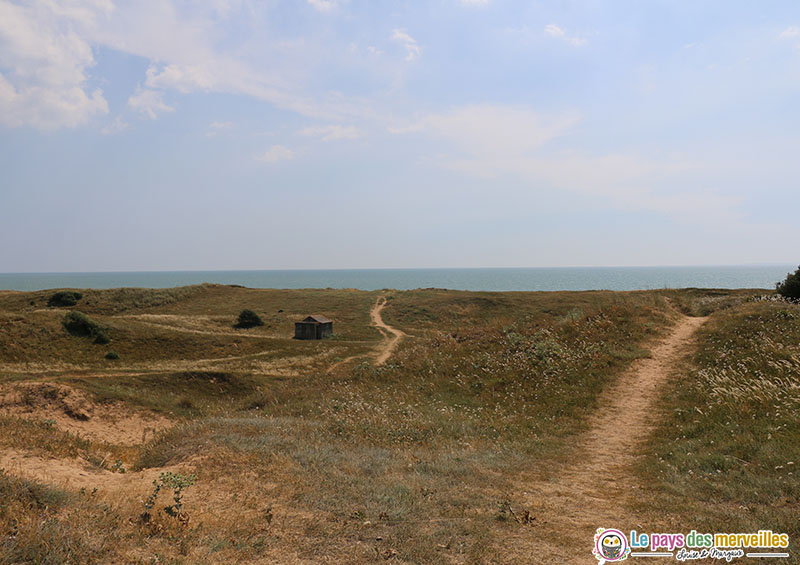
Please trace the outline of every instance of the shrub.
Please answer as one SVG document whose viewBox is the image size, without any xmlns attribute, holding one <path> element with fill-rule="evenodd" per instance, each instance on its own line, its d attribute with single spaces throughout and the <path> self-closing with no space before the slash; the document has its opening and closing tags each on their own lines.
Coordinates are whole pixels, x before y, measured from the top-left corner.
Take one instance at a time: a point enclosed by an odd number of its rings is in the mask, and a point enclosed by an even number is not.
<svg viewBox="0 0 800 565">
<path fill-rule="evenodd" d="M 254 311 L 247 309 L 242 310 L 238 317 L 237 322 L 233 327 L 240 328 L 250 328 L 258 326 L 262 326 L 265 324 L 262 320 Z"/>
<path fill-rule="evenodd" d="M 117 360 L 120 358 L 118 354 L 114 351 L 110 351 L 105 354 L 105 359 L 110 360 Z"/>
<path fill-rule="evenodd" d="M 92 320 L 82 313 L 77 311 L 70 311 L 64 317 L 62 324 L 67 332 L 72 336 L 94 338 L 94 342 L 100 344 L 106 344 L 110 342 L 110 339 L 103 328 L 96 322 Z"/>
<path fill-rule="evenodd" d="M 70 335 L 81 337 L 89 337 L 93 335 L 95 328 L 99 329 L 96 323 L 80 312 L 72 311 L 66 314 L 62 322 L 64 327 Z"/>
<path fill-rule="evenodd" d="M 94 343 L 104 345 L 110 343 L 110 339 L 103 329 L 99 329 L 96 333 L 94 337 Z"/>
<path fill-rule="evenodd" d="M 785 298 L 800 299 L 800 266 L 794 273 L 789 273 L 784 281 L 776 285 L 777 292 Z"/>
<path fill-rule="evenodd" d="M 51 296 L 48 301 L 48 306 L 53 307 L 64 307 L 75 306 L 79 300 L 81 300 L 83 296 L 80 292 L 68 291 L 59 291 Z"/>
<path fill-rule="evenodd" d="M 143 522 L 149 522 L 152 516 L 151 511 L 155 505 L 161 489 L 165 487 L 173 491 L 173 503 L 163 507 L 163 511 L 169 516 L 179 519 L 184 524 L 188 522 L 188 517 L 183 512 L 183 491 L 194 484 L 196 480 L 196 475 L 192 474 L 186 475 L 178 473 L 166 472 L 162 472 L 157 480 L 153 481 L 154 489 L 145 502 L 145 510 L 141 517 Z"/>
</svg>

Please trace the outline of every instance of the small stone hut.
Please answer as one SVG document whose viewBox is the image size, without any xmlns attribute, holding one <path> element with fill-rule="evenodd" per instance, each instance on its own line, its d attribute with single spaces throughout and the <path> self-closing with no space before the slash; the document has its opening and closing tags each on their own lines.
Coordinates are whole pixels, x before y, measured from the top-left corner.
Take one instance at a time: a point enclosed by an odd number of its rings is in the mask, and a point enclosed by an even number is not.
<svg viewBox="0 0 800 565">
<path fill-rule="evenodd" d="M 333 334 L 332 320 L 323 316 L 315 315 L 310 315 L 303 320 L 295 323 L 295 339 L 313 340 L 314 339 L 322 339 Z"/>
</svg>

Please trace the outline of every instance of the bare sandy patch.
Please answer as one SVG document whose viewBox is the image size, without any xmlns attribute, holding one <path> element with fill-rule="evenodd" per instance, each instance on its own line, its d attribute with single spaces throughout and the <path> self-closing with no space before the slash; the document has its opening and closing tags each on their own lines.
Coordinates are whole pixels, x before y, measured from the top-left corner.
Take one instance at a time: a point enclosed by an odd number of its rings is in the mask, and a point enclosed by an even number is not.
<svg viewBox="0 0 800 565">
<path fill-rule="evenodd" d="M 217 549 L 205 544 L 197 544 L 187 556 L 188 562 L 227 563 L 320 563 L 318 559 L 305 559 L 297 554 L 298 542 L 305 540 L 304 532 L 331 517 L 300 509 L 282 500 L 282 489 L 277 483 L 266 481 L 251 470 L 232 476 L 200 476 L 193 485 L 185 488 L 183 513 L 191 527 L 201 525 L 204 530 L 222 538 L 236 539 L 246 526 L 249 537 L 256 537 L 260 534 L 270 537 L 273 546 L 248 559 L 241 559 L 235 547 Z M 0 467 L 9 474 L 71 491 L 81 490 L 90 496 L 108 504 L 120 515 L 128 518 L 121 527 L 133 532 L 145 527 L 141 518 L 145 501 L 154 491 L 154 482 L 165 472 L 193 475 L 203 463 L 204 457 L 196 456 L 178 464 L 121 473 L 99 468 L 79 458 L 64 459 L 43 457 L 19 450 L 3 450 L 0 454 Z M 164 535 L 146 537 L 147 543 L 120 549 L 127 559 L 153 561 L 155 554 L 168 549 Z M 171 492 L 164 488 L 153 513 L 158 515 L 151 524 L 162 523 L 179 529 L 177 522 L 171 523 L 158 508 L 171 501 Z"/>
<path fill-rule="evenodd" d="M 0 394 L 0 413 L 38 421 L 52 421 L 59 429 L 93 440 L 116 444 L 137 444 L 143 442 L 157 431 L 171 426 L 173 422 L 162 416 L 150 413 L 146 414 L 132 411 L 119 403 L 106 403 L 102 404 L 95 402 L 84 392 L 62 384 L 35 382 L 27 382 L 14 385 Z"/>
</svg>

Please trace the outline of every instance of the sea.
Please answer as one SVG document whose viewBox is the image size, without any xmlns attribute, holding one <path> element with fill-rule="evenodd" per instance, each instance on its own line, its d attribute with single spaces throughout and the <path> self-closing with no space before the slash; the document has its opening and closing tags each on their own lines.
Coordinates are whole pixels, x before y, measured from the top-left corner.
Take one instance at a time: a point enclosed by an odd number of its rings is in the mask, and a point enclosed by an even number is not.
<svg viewBox="0 0 800 565">
<path fill-rule="evenodd" d="M 0 273 L 0 289 L 28 291 L 61 288 L 98 289 L 128 287 L 164 288 L 205 283 L 236 285 L 254 288 L 300 289 L 305 288 L 353 288 L 362 290 L 436 288 L 477 291 L 558 291 L 581 290 L 635 290 L 689 288 L 727 288 L 774 289 L 776 283 L 795 270 L 796 265 L 767 265 L 655 267 L 479 268 L 292 270 L 186 271 L 53 273 Z"/>
</svg>

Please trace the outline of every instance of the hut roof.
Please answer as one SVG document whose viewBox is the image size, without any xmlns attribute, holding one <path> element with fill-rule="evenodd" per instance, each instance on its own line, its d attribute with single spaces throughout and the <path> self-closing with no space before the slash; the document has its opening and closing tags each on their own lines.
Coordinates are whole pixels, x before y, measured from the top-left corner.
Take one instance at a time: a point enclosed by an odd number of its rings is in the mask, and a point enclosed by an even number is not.
<svg viewBox="0 0 800 565">
<path fill-rule="evenodd" d="M 311 315 L 307 317 L 301 322 L 316 323 L 329 323 L 333 321 L 321 315 Z"/>
</svg>

